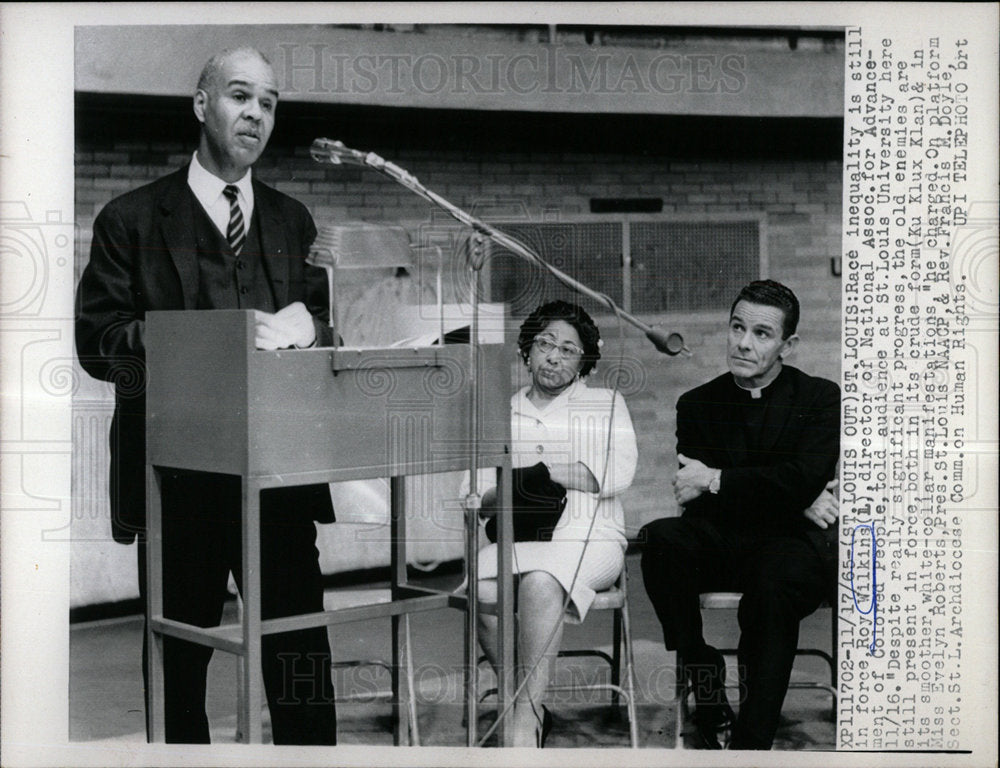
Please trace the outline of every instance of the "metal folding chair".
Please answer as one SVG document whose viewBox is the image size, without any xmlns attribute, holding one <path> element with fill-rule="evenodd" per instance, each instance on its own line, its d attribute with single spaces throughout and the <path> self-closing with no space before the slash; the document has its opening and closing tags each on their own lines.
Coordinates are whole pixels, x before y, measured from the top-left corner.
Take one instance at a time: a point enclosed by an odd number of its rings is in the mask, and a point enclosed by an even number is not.
<svg viewBox="0 0 1000 768">
<path fill-rule="evenodd" d="M 814 681 L 791 681 L 788 689 L 821 689 L 831 693 L 834 717 L 836 713 L 837 685 L 836 652 L 837 648 L 837 613 L 835 608 L 825 601 L 819 609 L 828 608 L 831 612 L 831 649 L 829 653 L 817 648 L 797 648 L 796 656 L 815 656 L 823 659 L 828 664 L 830 675 L 830 682 Z M 693 693 L 693 688 L 686 678 L 682 655 L 677 653 L 675 676 L 676 696 L 675 749 L 684 749 L 684 725 L 690 714 L 688 703 L 689 696 Z M 700 606 L 702 610 L 736 610 L 742 597 L 742 592 L 708 592 L 700 595 Z M 737 654 L 737 648 L 718 648 L 719 652 L 724 656 L 733 656 Z M 738 688 L 738 681 L 731 681 L 726 688 Z"/>
</svg>

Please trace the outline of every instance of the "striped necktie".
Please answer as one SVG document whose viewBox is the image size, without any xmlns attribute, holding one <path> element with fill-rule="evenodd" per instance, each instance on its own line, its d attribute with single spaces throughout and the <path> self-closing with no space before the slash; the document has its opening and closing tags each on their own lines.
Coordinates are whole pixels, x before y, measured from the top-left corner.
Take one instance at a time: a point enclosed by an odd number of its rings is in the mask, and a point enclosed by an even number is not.
<svg viewBox="0 0 1000 768">
<path fill-rule="evenodd" d="M 246 240 L 246 233 L 244 223 L 243 215 L 237 201 L 238 188 L 234 185 L 227 185 L 222 192 L 229 201 L 230 207 L 230 217 L 227 230 L 227 240 L 235 255 L 239 255 Z"/>
</svg>

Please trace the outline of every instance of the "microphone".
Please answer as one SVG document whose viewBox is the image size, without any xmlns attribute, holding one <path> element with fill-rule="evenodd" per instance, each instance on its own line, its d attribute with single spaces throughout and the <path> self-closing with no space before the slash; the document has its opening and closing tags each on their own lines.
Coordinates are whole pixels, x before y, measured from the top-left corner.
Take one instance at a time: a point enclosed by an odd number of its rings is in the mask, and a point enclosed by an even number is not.
<svg viewBox="0 0 1000 768">
<path fill-rule="evenodd" d="M 668 333 L 660 329 L 649 327 L 645 334 L 647 338 L 655 347 L 659 351 L 670 356 L 675 356 L 682 353 L 685 357 L 692 357 L 692 352 L 685 346 L 683 338 L 679 333 Z"/>
</svg>

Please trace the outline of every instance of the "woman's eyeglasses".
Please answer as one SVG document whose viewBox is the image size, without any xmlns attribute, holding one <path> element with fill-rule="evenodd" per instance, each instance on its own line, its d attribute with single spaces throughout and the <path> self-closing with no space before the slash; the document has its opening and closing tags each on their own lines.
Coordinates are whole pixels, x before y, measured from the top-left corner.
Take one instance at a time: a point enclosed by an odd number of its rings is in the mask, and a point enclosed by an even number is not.
<svg viewBox="0 0 1000 768">
<path fill-rule="evenodd" d="M 534 344 L 538 351 L 545 355 L 551 353 L 554 349 L 558 349 L 563 359 L 571 359 L 575 357 L 579 357 L 584 354 L 584 350 L 571 342 L 566 342 L 558 346 L 552 339 L 543 336 L 539 336 L 534 339 Z"/>
</svg>

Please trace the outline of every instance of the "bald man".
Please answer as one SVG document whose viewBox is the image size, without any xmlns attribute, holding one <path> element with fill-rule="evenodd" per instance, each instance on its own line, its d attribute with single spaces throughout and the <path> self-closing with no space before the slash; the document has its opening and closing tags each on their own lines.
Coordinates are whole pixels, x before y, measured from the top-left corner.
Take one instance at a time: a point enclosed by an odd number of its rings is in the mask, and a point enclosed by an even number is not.
<svg viewBox="0 0 1000 768">
<path fill-rule="evenodd" d="M 317 229 L 305 206 L 254 179 L 251 169 L 267 144 L 275 122 L 278 94 L 275 75 L 266 57 L 255 49 L 243 48 L 219 52 L 203 68 L 193 100 L 193 112 L 201 127 L 198 147 L 187 166 L 109 202 L 95 220 L 90 259 L 77 290 L 76 345 L 82 366 L 93 376 L 116 384 L 116 405 L 110 433 L 112 536 L 125 545 L 137 539 L 140 595 L 146 597 L 145 517 L 145 374 L 144 319 L 146 311 L 241 309 L 255 310 L 257 348 L 274 349 L 329 344 L 327 280 L 322 270 L 304 263 Z M 220 623 L 230 574 L 241 580 L 241 491 L 239 477 L 170 471 L 162 476 L 164 616 L 201 627 Z M 262 614 L 264 619 L 321 611 L 323 593 L 314 522 L 333 522 L 333 512 L 326 485 L 265 490 L 261 495 L 261 548 Z M 275 744 L 335 744 L 337 732 L 326 628 L 264 636 L 262 670 Z M 212 648 L 164 637 L 166 741 L 181 743 L 210 742 L 205 706 L 206 680 Z"/>
</svg>

